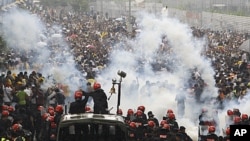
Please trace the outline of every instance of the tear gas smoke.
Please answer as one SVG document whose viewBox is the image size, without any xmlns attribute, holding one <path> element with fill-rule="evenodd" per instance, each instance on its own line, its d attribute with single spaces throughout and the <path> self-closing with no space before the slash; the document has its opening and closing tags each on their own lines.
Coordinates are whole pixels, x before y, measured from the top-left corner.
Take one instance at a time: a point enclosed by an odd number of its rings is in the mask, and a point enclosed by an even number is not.
<svg viewBox="0 0 250 141">
<path fill-rule="evenodd" d="M 13 9 L 7 13 L 3 14 L 3 19 L 5 19 L 2 26 L 3 32 L 3 36 L 6 41 L 9 48 L 19 51 L 21 56 L 27 57 L 29 63 L 33 66 L 29 66 L 32 70 L 27 71 L 28 67 L 24 68 L 24 67 L 17 68 L 16 72 L 25 71 L 30 72 L 34 70 L 43 74 L 43 76 L 47 78 L 47 83 L 43 84 L 44 89 L 51 86 L 55 83 L 67 84 L 70 89 L 70 95 L 81 86 L 79 79 L 85 80 L 83 78 L 83 74 L 77 70 L 75 66 L 75 62 L 73 56 L 70 51 L 68 45 L 65 41 L 62 35 L 60 25 L 52 24 L 44 24 L 40 18 L 36 15 L 20 9 Z"/>
<path fill-rule="evenodd" d="M 210 61 L 203 57 L 201 54 L 205 46 L 205 40 L 195 39 L 192 35 L 192 31 L 187 25 L 183 24 L 177 20 L 165 16 L 157 18 L 153 15 L 143 13 L 138 16 L 137 20 L 141 30 L 136 39 L 128 41 L 116 45 L 110 55 L 110 64 L 98 76 L 96 80 L 100 82 L 107 95 L 109 95 L 109 90 L 112 86 L 112 79 L 119 79 L 116 71 L 121 70 L 127 73 L 127 77 L 122 79 L 122 83 L 121 107 L 125 114 L 127 109 L 131 108 L 136 110 L 139 105 L 145 105 L 146 111 L 153 111 L 154 114 L 160 121 L 166 114 L 167 109 L 172 109 L 175 111 L 179 125 L 183 125 L 187 127 L 187 132 L 191 135 L 194 140 L 197 140 L 197 132 L 198 118 L 201 108 L 206 107 L 208 108 L 214 106 L 210 103 L 210 98 L 217 96 L 217 89 L 213 77 L 214 73 L 213 69 L 210 65 Z M 7 42 L 9 47 L 30 53 L 31 49 L 38 55 L 34 57 L 32 64 L 39 66 L 39 72 L 46 75 L 52 75 L 56 81 L 66 83 L 72 91 L 76 90 L 79 85 L 78 80 L 83 77 L 81 73 L 75 67 L 73 56 L 69 52 L 67 44 L 63 41 L 57 42 L 60 34 L 60 26 L 56 25 L 57 29 L 52 26 L 46 28 L 39 18 L 23 10 L 13 10 L 5 15 L 3 24 L 4 38 Z M 207 102 L 202 104 L 196 104 L 193 97 L 191 90 L 187 89 L 188 81 L 191 76 L 190 70 L 197 69 L 207 85 L 202 95 L 202 99 L 207 99 Z M 186 107 L 183 116 L 177 115 L 178 110 L 175 99 L 178 94 L 186 97 Z M 114 94 L 109 101 L 109 108 L 116 107 L 118 95 Z M 219 111 L 219 117 L 222 129 L 225 115 L 225 111 Z M 157 71 L 152 66 L 153 63 L 161 63 L 165 65 Z M 163 41 L 162 37 L 166 41 L 165 50 L 160 47 Z M 243 107 L 248 107 L 247 103 L 243 103 L 244 99 L 242 102 Z M 57 46 L 55 44 L 61 48 L 51 48 L 51 45 Z M 37 45 L 38 42 L 44 42 L 42 46 Z M 242 111 L 249 113 L 247 108 Z M 132 50 L 125 47 L 133 48 Z"/>
<path fill-rule="evenodd" d="M 197 140 L 198 122 L 198 117 L 202 108 L 211 106 L 211 103 L 201 104 L 196 104 L 193 97 L 187 89 L 185 89 L 189 79 L 191 77 L 190 70 L 196 68 L 200 71 L 201 76 L 207 85 L 202 95 L 202 99 L 208 99 L 217 96 L 217 90 L 213 76 L 214 72 L 209 60 L 203 57 L 201 54 L 205 46 L 205 39 L 195 39 L 192 35 L 190 27 L 178 21 L 178 20 L 166 17 L 156 18 L 154 15 L 144 14 L 139 15 L 137 20 L 140 27 L 141 31 L 134 41 L 128 41 L 128 46 L 131 46 L 133 51 L 123 48 L 118 44 L 115 50 L 111 54 L 111 63 L 99 76 L 97 80 L 105 84 L 104 89 L 108 92 L 111 82 L 111 77 L 116 77 L 117 70 L 122 70 L 127 72 L 127 77 L 123 79 L 122 86 L 121 108 L 126 112 L 127 109 L 132 108 L 136 109 L 139 105 L 143 105 L 146 107 L 146 111 L 153 111 L 156 117 L 160 120 L 166 115 L 167 109 L 172 109 L 175 111 L 179 125 L 183 125 L 187 127 L 187 132 L 191 135 L 194 140 Z M 178 93 L 186 97 L 186 107 L 184 115 L 182 118 L 177 115 L 177 108 L 175 98 Z M 168 66 L 156 72 L 151 65 L 156 62 L 167 62 Z M 166 53 L 161 52 L 162 37 L 166 36 L 168 52 Z M 109 106 L 115 106 L 116 104 L 117 96 L 115 95 L 109 100 Z M 131 89 L 131 85 L 135 85 L 139 84 L 138 88 Z M 149 81 L 149 85 L 145 84 Z"/>
</svg>

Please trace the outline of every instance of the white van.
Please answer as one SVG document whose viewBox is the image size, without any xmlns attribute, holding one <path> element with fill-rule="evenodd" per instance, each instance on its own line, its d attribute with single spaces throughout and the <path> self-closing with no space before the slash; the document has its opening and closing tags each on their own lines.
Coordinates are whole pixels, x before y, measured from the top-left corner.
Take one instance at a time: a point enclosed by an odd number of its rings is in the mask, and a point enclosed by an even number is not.
<svg viewBox="0 0 250 141">
<path fill-rule="evenodd" d="M 124 122 L 123 116 L 107 114 L 101 114 L 85 113 L 83 114 L 73 114 L 65 115 L 62 117 L 58 126 L 57 137 L 57 141 L 109 141 L 128 141 L 128 128 Z"/>
</svg>

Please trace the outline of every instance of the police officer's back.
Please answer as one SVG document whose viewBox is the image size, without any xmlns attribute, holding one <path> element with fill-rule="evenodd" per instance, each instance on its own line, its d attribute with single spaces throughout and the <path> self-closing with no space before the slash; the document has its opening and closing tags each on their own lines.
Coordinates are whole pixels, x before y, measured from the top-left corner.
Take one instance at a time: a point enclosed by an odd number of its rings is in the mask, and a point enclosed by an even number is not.
<svg viewBox="0 0 250 141">
<path fill-rule="evenodd" d="M 147 119 L 146 121 L 143 117 L 143 112 L 141 110 L 137 110 L 136 114 L 136 118 L 132 121 L 135 122 L 137 127 L 136 130 L 136 139 L 138 140 L 142 140 L 144 137 L 144 132 L 145 126 L 147 123 Z"/>
<path fill-rule="evenodd" d="M 70 104 L 70 106 L 69 113 L 72 114 L 76 114 L 85 113 L 85 107 L 88 100 L 88 96 L 84 96 L 86 97 L 82 100 L 83 92 L 81 91 L 76 91 L 75 94 L 75 101 Z M 73 139 L 71 140 L 82 140 L 84 137 L 87 141 L 87 137 L 86 137 L 89 131 L 88 130 L 88 126 L 86 125 L 79 125 L 75 124 L 74 127 L 75 125 L 75 134 L 74 139 Z"/>
<path fill-rule="evenodd" d="M 184 141 L 193 141 L 190 136 L 186 133 L 185 129 L 187 129 L 183 126 L 180 126 L 179 132 L 178 132 L 182 137 Z"/>
<path fill-rule="evenodd" d="M 226 136 L 223 137 L 223 141 L 230 141 L 230 127 L 227 127 L 226 132 L 225 130 Z"/>
<path fill-rule="evenodd" d="M 178 123 L 175 118 L 175 114 L 173 113 L 169 113 L 168 116 L 168 120 L 167 121 L 171 128 L 169 129 L 173 132 L 177 132 L 179 130 L 179 126 Z"/>
<path fill-rule="evenodd" d="M 70 114 L 74 114 L 85 113 L 85 107 L 88 100 L 88 96 L 85 96 L 84 100 L 83 98 L 82 100 L 83 93 L 82 95 L 82 91 L 76 91 L 74 95 L 75 101 L 71 103 L 70 104 L 69 112 Z"/>
<path fill-rule="evenodd" d="M 153 111 L 149 111 L 148 114 L 148 121 L 153 121 L 154 122 L 156 127 L 159 127 L 159 122 L 157 118 L 155 118 L 153 113 L 151 112 Z"/>
</svg>

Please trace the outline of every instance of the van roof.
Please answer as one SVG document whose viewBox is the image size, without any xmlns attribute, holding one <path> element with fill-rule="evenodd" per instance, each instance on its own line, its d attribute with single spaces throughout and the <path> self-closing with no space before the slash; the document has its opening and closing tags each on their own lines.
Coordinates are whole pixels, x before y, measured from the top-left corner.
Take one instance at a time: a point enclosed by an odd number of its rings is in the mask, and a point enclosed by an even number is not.
<svg viewBox="0 0 250 141">
<path fill-rule="evenodd" d="M 88 113 L 85 113 L 81 114 L 71 114 L 63 115 L 60 121 L 60 125 L 66 124 L 77 123 L 90 123 L 94 122 L 103 123 L 113 124 L 114 123 L 125 124 L 123 117 L 118 115 L 110 114 L 98 114 Z"/>
</svg>

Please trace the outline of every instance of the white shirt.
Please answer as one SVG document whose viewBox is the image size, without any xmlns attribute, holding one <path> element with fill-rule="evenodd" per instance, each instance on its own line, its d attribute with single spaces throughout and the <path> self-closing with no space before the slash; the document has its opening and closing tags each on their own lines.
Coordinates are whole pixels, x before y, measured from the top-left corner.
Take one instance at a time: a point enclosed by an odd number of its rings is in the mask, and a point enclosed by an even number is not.
<svg viewBox="0 0 250 141">
<path fill-rule="evenodd" d="M 54 96 L 57 94 L 54 92 L 52 93 L 48 96 L 49 105 L 50 104 L 56 104 L 56 98 Z M 53 97 L 54 97 L 54 98 L 53 99 Z"/>
<path fill-rule="evenodd" d="M 4 97 L 3 97 L 3 100 L 4 102 L 12 102 L 13 96 L 11 95 L 12 89 L 11 87 L 3 87 L 3 91 L 4 91 Z M 8 95 L 10 96 L 8 97 Z M 10 98 L 9 98 L 10 97 Z"/>
<path fill-rule="evenodd" d="M 23 92 L 27 93 L 27 94 L 30 98 L 31 94 L 31 89 L 29 88 L 27 88 L 23 90 L 25 91 Z"/>
</svg>

